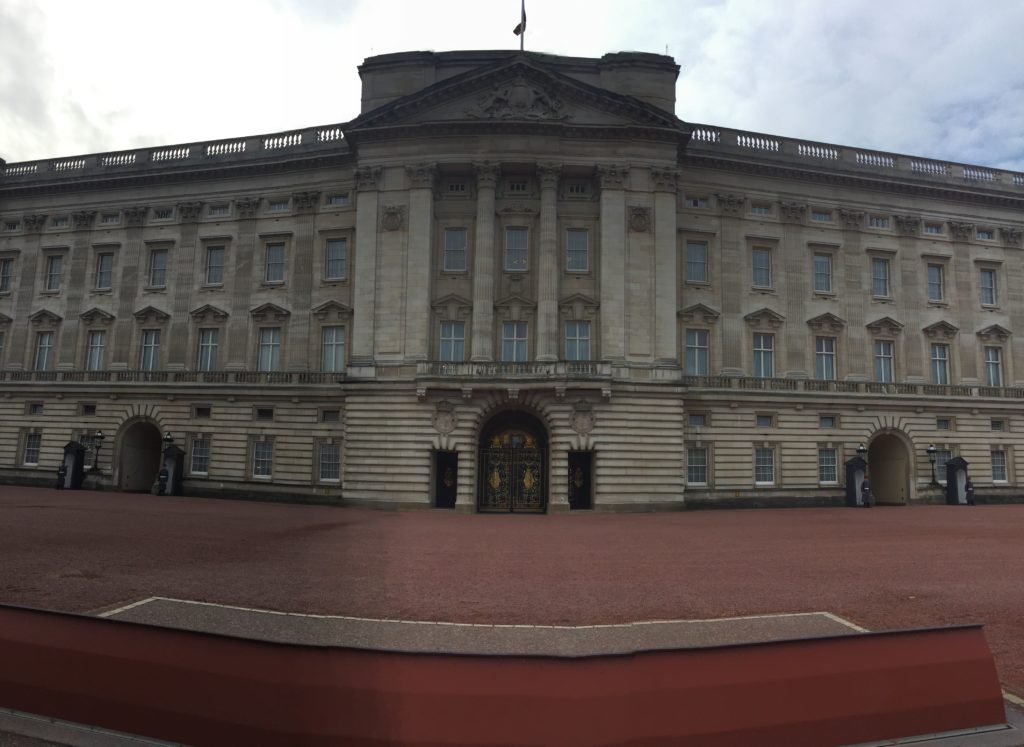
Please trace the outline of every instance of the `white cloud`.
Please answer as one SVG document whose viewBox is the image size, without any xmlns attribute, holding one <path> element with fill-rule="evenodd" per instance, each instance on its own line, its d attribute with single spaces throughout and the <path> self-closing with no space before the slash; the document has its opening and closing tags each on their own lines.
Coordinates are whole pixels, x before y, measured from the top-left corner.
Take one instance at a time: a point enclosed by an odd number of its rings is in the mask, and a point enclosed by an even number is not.
<svg viewBox="0 0 1024 747">
<path fill-rule="evenodd" d="M 13 161 L 270 132 L 348 120 L 359 112 L 358 65 L 369 55 L 412 50 L 515 48 L 519 6 L 515 0 L 360 0 L 180 0 L 170 6 L 113 0 L 0 0 L 0 149 Z M 980 7 L 947 0 L 892 0 L 884 5 L 872 0 L 825 3 L 815 0 L 653 0 L 628 4 L 606 0 L 529 1 L 527 50 L 583 57 L 627 49 L 672 54 L 682 67 L 676 114 L 692 122 L 1024 170 L 1024 77 L 1010 33 L 1024 26 L 1024 2 L 991 0 Z"/>
</svg>

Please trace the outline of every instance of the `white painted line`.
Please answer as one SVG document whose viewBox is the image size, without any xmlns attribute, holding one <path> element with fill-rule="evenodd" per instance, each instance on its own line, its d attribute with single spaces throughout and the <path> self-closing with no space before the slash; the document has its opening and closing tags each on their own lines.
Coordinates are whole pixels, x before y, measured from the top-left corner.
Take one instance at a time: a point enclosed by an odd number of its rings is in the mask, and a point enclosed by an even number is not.
<svg viewBox="0 0 1024 747">
<path fill-rule="evenodd" d="M 833 620 L 849 627 L 859 632 L 870 632 L 869 629 L 863 627 L 832 613 L 826 612 L 822 612 L 821 614 Z"/>
<path fill-rule="evenodd" d="M 98 617 L 109 617 L 139 606 L 146 604 L 161 598 L 158 597 L 149 597 L 115 609 L 104 612 L 99 614 Z"/>
<path fill-rule="evenodd" d="M 1019 707 L 1024 707 L 1024 699 L 1016 695 L 1005 690 L 1002 690 L 1002 694 L 1005 699 L 1010 702 Z"/>
</svg>

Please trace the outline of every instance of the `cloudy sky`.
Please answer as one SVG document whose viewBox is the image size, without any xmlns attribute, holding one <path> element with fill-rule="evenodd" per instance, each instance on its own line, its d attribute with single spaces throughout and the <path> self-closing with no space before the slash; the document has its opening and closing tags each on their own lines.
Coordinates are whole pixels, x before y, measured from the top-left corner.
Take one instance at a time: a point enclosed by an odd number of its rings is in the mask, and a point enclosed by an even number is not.
<svg viewBox="0 0 1024 747">
<path fill-rule="evenodd" d="M 256 134 L 345 121 L 357 115 L 360 95 L 356 67 L 366 56 L 401 51 L 518 47 L 511 30 L 519 20 L 519 0 L 173 0 L 0 0 L 0 155 L 10 162 Z M 528 0 L 527 50 L 587 57 L 624 49 L 671 54 L 681 66 L 676 114 L 688 121 L 1024 171 L 1024 73 L 1018 37 L 1024 27 L 1024 0 L 631 0 Z"/>
</svg>

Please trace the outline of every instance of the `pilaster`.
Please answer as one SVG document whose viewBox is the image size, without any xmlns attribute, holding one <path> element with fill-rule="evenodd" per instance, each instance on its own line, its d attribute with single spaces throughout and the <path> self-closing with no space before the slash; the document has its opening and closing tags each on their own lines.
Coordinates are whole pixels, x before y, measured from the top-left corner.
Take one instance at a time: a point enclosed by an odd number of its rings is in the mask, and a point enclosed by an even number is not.
<svg viewBox="0 0 1024 747">
<path fill-rule="evenodd" d="M 431 314 L 430 301 L 430 286 L 433 227 L 433 192 L 437 173 L 436 164 L 422 163 L 407 166 L 406 171 L 409 181 L 409 216 L 406 277 L 408 282 L 405 313 L 405 360 L 410 361 L 420 361 L 429 359 Z"/>
<path fill-rule="evenodd" d="M 64 291 L 66 295 L 64 317 L 60 338 L 60 349 L 56 367 L 64 369 L 73 369 L 83 367 L 76 364 L 76 352 L 80 326 L 79 315 L 82 311 L 82 301 L 87 285 L 86 278 L 91 230 L 95 219 L 96 211 L 76 211 L 71 216 L 75 230 L 71 242 L 70 255 L 67 262 L 68 270 Z"/>
<path fill-rule="evenodd" d="M 540 198 L 538 284 L 537 340 L 536 355 L 537 361 L 555 361 L 559 358 L 558 297 L 561 270 L 559 259 L 557 223 L 557 190 L 561 164 L 545 163 L 539 165 Z"/>
<path fill-rule="evenodd" d="M 651 177 L 654 188 L 655 294 L 654 304 L 655 340 L 654 353 L 656 366 L 680 366 L 677 338 L 678 276 L 677 263 L 677 194 L 678 172 L 674 170 L 651 169 Z"/>
<path fill-rule="evenodd" d="M 472 361 L 493 361 L 494 288 L 495 284 L 494 269 L 495 249 L 494 245 L 495 225 L 495 194 L 496 182 L 500 172 L 500 165 L 487 162 L 474 163 L 477 179 L 477 206 L 473 277 Z"/>
<path fill-rule="evenodd" d="M 170 302 L 171 320 L 165 368 L 175 370 L 181 370 L 191 367 L 191 357 L 188 350 L 191 316 L 188 314 L 196 273 L 202 271 L 201 263 L 197 257 L 198 220 L 201 214 L 203 203 L 197 201 L 178 203 L 177 210 L 180 223 L 179 243 L 171 256 L 175 257 L 173 274 L 169 274 L 173 287 L 173 294 Z"/>
<path fill-rule="evenodd" d="M 26 321 L 33 312 L 32 307 L 35 296 L 41 259 L 40 252 L 40 234 L 48 216 L 44 214 L 27 214 L 23 218 L 26 234 L 24 242 L 20 271 L 21 280 L 18 284 L 14 304 L 14 318 L 20 322 L 11 325 L 8 347 L 8 367 L 13 368 L 22 368 L 26 359 L 32 366 L 29 348 L 35 343 L 29 336 L 29 326 Z"/>
<path fill-rule="evenodd" d="M 600 285 L 602 353 L 602 359 L 616 361 L 625 360 L 625 259 L 626 225 L 625 187 L 629 169 L 625 165 L 609 164 L 596 167 L 601 187 L 600 203 L 601 237 Z"/>
<path fill-rule="evenodd" d="M 109 365 L 114 368 L 131 369 L 137 367 L 138 361 L 131 361 L 132 339 L 136 331 L 133 314 L 136 310 L 135 305 L 141 282 L 140 277 L 145 271 L 142 252 L 143 248 L 143 227 L 149 211 L 149 206 L 138 205 L 126 208 L 122 212 L 125 221 L 126 231 L 125 244 L 118 257 L 118 282 L 116 319 Z"/>
<path fill-rule="evenodd" d="M 716 281 L 722 289 L 720 323 L 717 327 L 715 342 L 721 351 L 721 373 L 729 375 L 741 375 L 745 373 L 743 366 L 743 352 L 747 344 L 747 330 L 741 313 L 743 299 L 748 297 L 751 280 L 746 260 L 744 241 L 741 230 L 743 207 L 745 203 L 745 197 L 733 194 L 718 194 L 716 197 L 720 212 L 721 262 L 720 277 Z"/>
<path fill-rule="evenodd" d="M 846 320 L 845 333 L 845 346 L 841 338 L 837 376 L 849 380 L 867 380 L 873 377 L 873 365 L 872 352 L 865 326 L 870 320 L 865 315 L 871 293 L 871 275 L 870 260 L 863 251 L 863 235 L 861 231 L 864 218 L 863 213 L 859 213 L 859 220 L 848 219 L 844 212 L 840 210 L 840 217 L 843 222 L 843 244 L 834 270 L 842 273 L 841 297 L 843 306 L 838 316 Z"/>
<path fill-rule="evenodd" d="M 236 281 L 232 282 L 231 313 L 228 325 L 227 346 L 228 355 L 225 368 L 229 370 L 244 370 L 251 359 L 249 348 L 250 342 L 249 328 L 250 324 L 249 314 L 254 276 L 253 262 L 256 251 L 256 217 L 262 200 L 258 195 L 236 199 L 235 206 L 238 216 L 238 241 L 234 254 L 233 273 Z"/>
<path fill-rule="evenodd" d="M 354 365 L 372 365 L 374 358 L 375 308 L 376 302 L 377 224 L 379 205 L 379 186 L 382 170 L 380 166 L 358 168 L 356 173 L 357 189 L 354 281 L 353 300 L 352 354 L 349 361 Z"/>
<path fill-rule="evenodd" d="M 289 305 L 291 313 L 288 324 L 288 343 L 286 355 L 286 366 L 288 371 L 304 371 L 309 370 L 311 360 L 316 361 L 313 367 L 320 369 L 318 341 L 311 339 L 309 303 L 304 300 L 312 298 L 313 274 L 313 262 L 318 255 L 315 244 L 315 232 L 316 216 L 320 195 L 320 191 L 306 191 L 292 194 L 292 202 L 297 213 L 294 220 L 293 254 L 292 271 L 289 277 L 290 298 L 297 300 Z"/>
</svg>

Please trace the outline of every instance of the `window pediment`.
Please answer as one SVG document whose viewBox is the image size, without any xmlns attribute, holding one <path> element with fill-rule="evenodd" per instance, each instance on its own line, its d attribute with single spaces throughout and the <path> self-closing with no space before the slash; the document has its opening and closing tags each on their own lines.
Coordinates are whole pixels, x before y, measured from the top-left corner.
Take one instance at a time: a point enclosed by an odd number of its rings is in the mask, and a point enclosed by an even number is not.
<svg viewBox="0 0 1024 747">
<path fill-rule="evenodd" d="M 866 325 L 866 327 L 871 333 L 876 335 L 881 334 L 892 336 L 898 335 L 902 330 L 905 325 L 887 316 Z"/>
<path fill-rule="evenodd" d="M 959 333 L 959 328 L 950 323 L 943 320 L 935 323 L 926 327 L 922 330 L 927 337 L 931 339 L 951 340 Z"/>
<path fill-rule="evenodd" d="M 83 321 L 86 326 L 101 325 L 107 325 L 114 321 L 115 316 L 101 309 L 94 307 L 80 314 L 79 318 Z"/>
<path fill-rule="evenodd" d="M 319 321 L 345 321 L 352 317 L 352 308 L 337 301 L 330 300 L 312 309 L 311 312 Z"/>
<path fill-rule="evenodd" d="M 57 314 L 46 309 L 42 309 L 29 316 L 29 320 L 34 324 L 48 326 L 56 325 L 63 321 L 63 318 Z"/>
<path fill-rule="evenodd" d="M 751 328 L 758 329 L 779 329 L 785 321 L 785 317 L 766 307 L 745 315 L 744 319 Z"/>
<path fill-rule="evenodd" d="M 564 298 L 558 303 L 560 313 L 564 318 L 571 319 L 582 319 L 595 316 L 600 306 L 598 301 L 586 295 L 577 293 Z"/>
<path fill-rule="evenodd" d="M 219 323 L 226 321 L 229 315 L 227 312 L 209 304 L 205 304 L 189 312 L 193 320 L 199 323 L 213 321 Z"/>
<path fill-rule="evenodd" d="M 845 328 L 846 324 L 845 320 L 831 313 L 824 313 L 807 321 L 808 326 L 813 330 L 817 332 L 827 332 L 835 334 L 840 332 Z"/>
<path fill-rule="evenodd" d="M 536 308 L 535 302 L 520 295 L 511 295 L 495 302 L 494 307 L 500 318 L 511 321 L 519 321 L 532 317 Z"/>
<path fill-rule="evenodd" d="M 446 320 L 461 320 L 468 319 L 472 310 L 472 302 L 464 297 L 456 294 L 449 294 L 432 302 L 432 308 L 439 319 Z"/>
<path fill-rule="evenodd" d="M 985 342 L 1005 342 L 1011 336 L 1011 332 L 1000 325 L 996 324 L 987 327 L 978 332 L 977 336 Z"/>
<path fill-rule="evenodd" d="M 10 317 L 0 312 L 0 325 L 6 325 L 12 323 L 13 319 Z"/>
<path fill-rule="evenodd" d="M 269 320 L 278 321 L 283 321 L 287 320 L 291 312 L 273 303 L 266 303 L 250 310 L 250 314 L 255 321 L 260 322 Z"/>
<path fill-rule="evenodd" d="M 708 325 L 712 324 L 721 316 L 719 312 L 702 303 L 698 303 L 677 311 L 677 317 L 686 322 L 698 321 Z"/>
<path fill-rule="evenodd" d="M 169 314 L 152 306 L 147 306 L 133 313 L 133 317 L 141 323 L 163 323 L 169 320 L 170 316 Z"/>
</svg>

